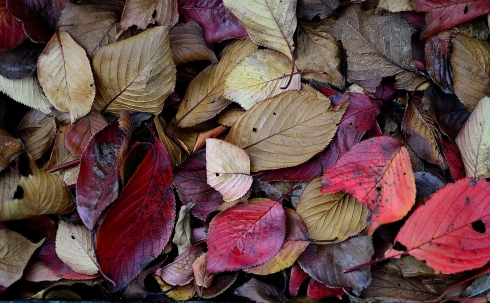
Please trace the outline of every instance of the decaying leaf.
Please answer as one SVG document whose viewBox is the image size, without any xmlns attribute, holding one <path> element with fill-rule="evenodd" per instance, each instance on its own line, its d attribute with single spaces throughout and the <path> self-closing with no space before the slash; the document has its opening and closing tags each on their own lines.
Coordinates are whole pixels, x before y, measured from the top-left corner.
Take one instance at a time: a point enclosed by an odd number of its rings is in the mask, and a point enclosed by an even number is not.
<svg viewBox="0 0 490 303">
<path fill-rule="evenodd" d="M 205 245 L 204 243 L 200 243 L 188 247 L 185 251 L 177 256 L 173 262 L 157 270 L 154 274 L 159 276 L 167 283 L 171 285 L 185 285 L 189 283 L 194 279 L 192 266 L 195 260 L 204 253 Z"/>
<path fill-rule="evenodd" d="M 411 11 L 414 9 L 412 3 L 412 1 L 408 0 L 380 0 L 379 5 L 378 3 L 378 8 L 383 9 L 385 9 L 391 12 Z"/>
<path fill-rule="evenodd" d="M 430 37 L 425 44 L 426 68 L 433 81 L 439 85 L 444 92 L 450 94 L 454 93 L 453 88 L 453 72 L 451 64 L 452 44 L 450 40 L 456 36 L 455 31 L 447 30 Z"/>
</svg>

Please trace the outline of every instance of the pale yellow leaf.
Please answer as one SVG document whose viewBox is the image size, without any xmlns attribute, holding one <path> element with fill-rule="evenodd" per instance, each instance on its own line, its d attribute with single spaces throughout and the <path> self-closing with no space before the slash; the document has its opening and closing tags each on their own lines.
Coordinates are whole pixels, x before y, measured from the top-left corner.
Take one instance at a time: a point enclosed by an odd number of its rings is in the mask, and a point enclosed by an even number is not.
<svg viewBox="0 0 490 303">
<path fill-rule="evenodd" d="M 296 11 L 296 0 L 243 0 L 239 1 L 231 0 L 224 0 L 223 2 L 226 8 L 230 10 L 243 24 L 249 36 L 255 43 L 278 51 L 282 53 L 292 60 L 294 45 L 293 36 L 297 26 Z"/>
<path fill-rule="evenodd" d="M 337 126 L 345 110 L 328 109 L 330 103 L 325 98 L 318 98 L 315 94 L 306 92 L 290 91 L 264 101 L 256 105 L 238 119 L 232 127 L 227 137 L 227 141 L 243 149 L 249 155 L 251 163 L 251 171 L 268 170 L 295 166 L 305 162 L 324 149 L 336 133 Z"/>
<path fill-rule="evenodd" d="M 13 160 L 23 151 L 24 145 L 21 140 L 10 135 L 6 130 L 0 129 L 0 171 L 4 170 L 9 164 Z"/>
<path fill-rule="evenodd" d="M 97 273 L 98 269 L 95 263 L 96 258 L 92 244 L 91 231 L 83 225 L 77 225 L 60 220 L 56 236 L 55 250 L 58 257 L 74 271 L 80 274 L 93 275 Z"/>
<path fill-rule="evenodd" d="M 462 157 L 467 177 L 478 178 L 490 178 L 490 97 L 487 96 L 480 100 L 478 104 L 464 125 L 456 138 L 456 143 L 461 152 Z"/>
<path fill-rule="evenodd" d="M 90 111 L 95 95 L 95 85 L 90 63 L 84 49 L 73 40 L 68 32 L 58 31 L 53 36 L 39 57 L 37 64 L 37 73 L 39 82 L 43 89 L 50 103 L 58 110 L 70 113 L 72 123 L 85 115 Z"/>
<path fill-rule="evenodd" d="M 238 199 L 245 195 L 251 186 L 253 179 L 250 173 L 250 160 L 246 153 L 241 149 L 225 141 L 210 138 L 206 140 L 206 159 L 207 183 L 221 193 L 224 200 L 230 202 Z"/>
<path fill-rule="evenodd" d="M 210 66 L 197 75 L 190 83 L 183 98 L 176 116 L 179 127 L 190 127 L 207 120 L 213 117 L 226 107 L 231 102 L 223 97 L 225 85 L 225 81 L 235 66 L 245 58 L 257 50 L 257 46 L 249 39 L 241 41 L 236 41 L 230 44 L 223 52 L 223 56 L 218 64 Z"/>
<path fill-rule="evenodd" d="M 471 111 L 477 106 L 478 101 L 490 93 L 490 43 L 461 35 L 457 35 L 452 41 L 453 47 L 451 62 L 453 73 L 454 90 L 456 94 L 465 107 Z"/>
<path fill-rule="evenodd" d="M 124 31 L 134 25 L 139 29 L 146 29 L 149 24 L 157 23 L 160 25 L 167 25 L 171 27 L 177 23 L 179 16 L 176 5 L 176 1 L 172 0 L 127 0 L 122 14 L 121 23 L 121 28 L 120 32 Z"/>
<path fill-rule="evenodd" d="M 27 177 L 21 177 L 18 186 L 23 189 L 23 199 L 17 199 L 5 200 L 1 206 L 0 211 L 0 221 L 18 220 L 37 216 L 45 214 L 63 214 L 68 213 L 74 210 L 75 206 L 74 200 L 69 190 L 58 177 L 52 174 L 44 172 L 37 167 L 34 161 L 31 161 L 31 166 L 32 174 Z"/>
<path fill-rule="evenodd" d="M 66 147 L 65 142 L 66 131 L 68 127 L 66 124 L 58 129 L 54 142 L 54 146 L 52 150 L 50 158 L 47 164 L 45 165 L 44 170 L 48 170 L 73 161 L 78 159 L 70 153 Z M 59 176 L 67 185 L 71 185 L 76 183 L 78 177 L 79 171 L 79 164 L 71 167 L 57 171 L 54 174 Z"/>
<path fill-rule="evenodd" d="M 380 0 L 378 6 L 378 8 L 387 10 L 388 11 L 392 12 L 413 11 L 414 9 L 412 4 L 412 0 Z"/>
<path fill-rule="evenodd" d="M 208 46 L 204 39 L 202 28 L 195 21 L 191 21 L 183 24 L 178 24 L 171 29 L 169 34 L 170 42 L 170 46 L 172 51 L 173 59 L 176 65 L 179 65 L 195 61 L 206 60 L 214 63 L 218 63 L 218 60 L 212 50 Z"/>
<path fill-rule="evenodd" d="M 0 91 L 4 93 L 11 98 L 16 101 L 20 103 L 30 107 L 38 110 L 46 114 L 50 112 L 51 105 L 39 86 L 35 77 L 36 76 L 31 76 L 21 79 L 7 79 L 0 75 Z"/>
<path fill-rule="evenodd" d="M 43 240 L 35 244 L 16 232 L 5 229 L 0 229 L 0 286 L 6 288 L 10 286 L 13 283 L 21 278 L 28 261 L 33 253 L 44 241 Z"/>
<path fill-rule="evenodd" d="M 321 182 L 321 177 L 315 177 L 308 184 L 301 195 L 300 202 L 297 207 L 297 211 L 307 226 L 309 234 L 311 239 L 323 241 L 334 240 L 330 242 L 319 242 L 316 244 L 332 244 L 344 241 L 348 238 L 356 235 L 362 231 L 366 226 L 366 221 L 370 213 L 368 209 L 353 196 L 344 192 L 331 193 L 324 195 L 320 194 Z"/>
<path fill-rule="evenodd" d="M 168 36 L 169 26 L 158 26 L 128 39 L 104 46 L 95 55 L 93 60 L 94 72 L 99 89 L 93 106 L 99 111 L 118 115 L 121 111 L 126 111 L 130 114 L 136 112 L 145 112 L 157 114 L 162 110 L 165 99 L 171 94 L 174 89 L 176 77 L 176 72 L 170 49 Z"/>
<path fill-rule="evenodd" d="M 48 150 L 51 146 L 55 138 L 56 134 L 56 125 L 54 117 L 50 117 L 49 121 L 33 132 L 27 139 L 25 143 L 25 149 L 32 159 L 36 160 L 43 156 Z"/>
<path fill-rule="evenodd" d="M 293 90 L 300 90 L 301 86 L 300 74 L 293 75 L 290 83 L 288 87 L 286 86 L 290 79 L 291 64 L 288 58 L 281 54 L 270 50 L 260 50 L 243 59 L 231 72 L 226 79 L 224 97 L 236 102 L 246 109 L 250 109 L 254 104 L 277 95 L 283 92 Z"/>
</svg>

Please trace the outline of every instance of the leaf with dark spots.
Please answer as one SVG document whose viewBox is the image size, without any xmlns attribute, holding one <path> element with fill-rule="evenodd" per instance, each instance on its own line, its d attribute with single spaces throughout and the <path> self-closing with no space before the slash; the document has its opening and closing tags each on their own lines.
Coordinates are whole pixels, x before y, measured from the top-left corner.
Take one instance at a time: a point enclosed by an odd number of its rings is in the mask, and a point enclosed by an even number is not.
<svg viewBox="0 0 490 303">
<path fill-rule="evenodd" d="M 125 114 L 120 117 L 119 121 L 115 121 L 109 126 L 105 128 L 93 136 L 89 144 L 82 154 L 79 175 L 77 181 L 77 194 L 76 201 L 77 209 L 81 219 L 89 229 L 93 229 L 97 221 L 103 210 L 117 198 L 119 186 L 118 184 L 119 176 L 120 164 L 126 151 L 129 140 L 131 127 L 128 114 Z"/>
<path fill-rule="evenodd" d="M 11 79 L 20 79 L 25 78 L 35 73 L 37 64 L 37 58 L 44 48 L 44 44 L 38 44 L 34 43 L 27 39 L 25 42 L 13 49 L 2 53 L 0 57 L 0 74 L 6 78 Z"/>
<path fill-rule="evenodd" d="M 221 194 L 209 185 L 207 184 L 206 161 L 206 157 L 205 150 L 196 153 L 180 166 L 175 169 L 174 174 L 174 184 L 181 199 L 184 204 L 195 203 L 191 210 L 191 213 L 198 218 L 204 221 L 209 214 L 214 211 L 224 202 Z"/>
<path fill-rule="evenodd" d="M 176 215 L 175 206 L 175 199 L 172 186 L 172 173 L 171 162 L 167 150 L 161 141 L 154 137 L 155 143 L 153 148 L 145 157 L 117 199 L 109 210 L 103 221 L 97 234 L 96 250 L 102 272 L 115 283 L 115 289 L 120 290 L 125 286 L 136 276 L 155 258 L 163 251 L 171 236 Z"/>
<path fill-rule="evenodd" d="M 1 0 L 0 3 L 0 51 L 4 51 L 12 49 L 21 44 L 27 37 L 22 27 L 22 23 L 13 16 L 11 14 L 7 9 L 6 0 Z"/>
</svg>

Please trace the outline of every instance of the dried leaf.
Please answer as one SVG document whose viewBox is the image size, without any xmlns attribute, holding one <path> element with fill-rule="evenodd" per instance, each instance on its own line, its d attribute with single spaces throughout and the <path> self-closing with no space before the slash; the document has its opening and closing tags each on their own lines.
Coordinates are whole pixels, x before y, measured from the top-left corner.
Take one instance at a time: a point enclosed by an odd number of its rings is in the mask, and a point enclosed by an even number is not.
<svg viewBox="0 0 490 303">
<path fill-rule="evenodd" d="M 414 10 L 411 0 L 380 0 L 379 5 L 378 3 L 378 8 L 388 10 L 386 11 L 395 12 L 410 11 Z"/>
<path fill-rule="evenodd" d="M 0 3 L 0 51 L 6 51 L 14 48 L 22 43 L 27 37 L 26 33 L 24 31 L 22 26 L 22 22 L 16 19 L 7 9 L 6 0 L 1 0 Z"/>
<path fill-rule="evenodd" d="M 4 170 L 9 164 L 13 160 L 23 151 L 24 146 L 21 140 L 10 135 L 6 130 L 0 129 L 0 171 Z"/>
<path fill-rule="evenodd" d="M 35 261 L 31 263 L 28 267 L 25 272 L 24 278 L 28 281 L 32 282 L 53 281 L 57 281 L 61 279 L 60 277 L 54 274 L 52 270 L 47 267 L 43 262 L 39 260 L 40 261 Z"/>
<path fill-rule="evenodd" d="M 445 93 L 452 94 L 454 93 L 453 84 L 453 72 L 450 59 L 451 59 L 452 47 L 451 39 L 455 37 L 456 35 L 455 31 L 450 30 L 439 33 L 427 39 L 425 46 L 426 68 L 433 81 L 440 86 Z"/>
<path fill-rule="evenodd" d="M 58 129 L 54 143 L 54 146 L 51 152 L 50 158 L 47 164 L 45 165 L 44 170 L 48 171 L 49 170 L 63 165 L 72 162 L 78 159 L 70 153 L 67 149 L 65 144 L 65 140 L 67 125 L 64 125 Z M 54 173 L 57 175 L 68 185 L 72 185 L 76 183 L 79 172 L 79 166 L 75 164 L 75 166 L 60 170 Z"/>
<path fill-rule="evenodd" d="M 0 174 L 0 210 L 2 205 L 3 201 L 10 199 L 12 199 L 14 195 L 17 188 L 17 185 L 20 179 L 20 176 L 13 171 L 9 169 L 10 170 L 1 171 Z"/>
<path fill-rule="evenodd" d="M 173 236 L 172 242 L 177 245 L 178 253 L 180 255 L 185 251 L 187 247 L 191 245 L 191 220 L 190 211 L 195 204 L 193 203 L 188 203 L 190 204 L 184 205 L 180 208 L 177 221 L 175 225 L 174 238 Z"/>
<path fill-rule="evenodd" d="M 297 0 L 297 14 L 298 18 L 301 18 L 311 20 L 318 15 L 322 19 L 326 18 L 334 12 L 334 10 L 338 8 L 340 1 L 338 0 Z"/>
<path fill-rule="evenodd" d="M 103 129 L 107 126 L 107 122 L 103 116 L 99 112 L 92 110 L 84 117 L 78 120 L 73 124 L 68 125 L 66 132 L 64 143 L 65 143 L 66 147 L 74 156 L 79 157 L 81 156 L 83 151 L 88 145 L 93 136 L 98 132 Z"/>
<path fill-rule="evenodd" d="M 32 159 L 36 160 L 43 156 L 48 150 L 52 145 L 56 135 L 56 124 L 54 118 L 50 117 L 47 123 L 46 123 L 39 128 L 34 131 L 27 139 L 25 143 L 25 149 Z"/>
<path fill-rule="evenodd" d="M 194 278 L 193 272 L 192 265 L 196 259 L 204 253 L 205 247 L 205 243 L 201 243 L 190 246 L 171 263 L 157 270 L 154 274 L 159 276 L 167 283 L 171 285 L 185 285 L 191 282 Z"/>
<path fill-rule="evenodd" d="M 269 303 L 286 302 L 286 298 L 283 294 L 277 298 L 274 298 L 279 294 L 281 294 L 281 290 L 275 286 L 263 282 L 257 279 L 252 277 L 250 280 L 241 286 L 235 289 L 235 293 L 240 296 L 248 298 L 253 301 L 260 303 Z"/>
<path fill-rule="evenodd" d="M 290 278 L 289 283 L 289 288 L 290 294 L 294 297 L 298 295 L 299 290 L 301 286 L 306 279 L 310 278 L 310 276 L 302 270 L 300 266 L 296 263 L 291 268 Z"/>
<path fill-rule="evenodd" d="M 154 121 L 156 129 L 157 129 L 158 137 L 162 142 L 165 146 L 173 163 L 176 164 L 181 164 L 185 158 L 183 158 L 181 149 L 179 147 L 167 134 L 165 130 L 167 124 L 163 117 L 159 116 L 155 116 Z"/>
<path fill-rule="evenodd" d="M 128 0 L 125 4 L 120 23 L 121 28 L 119 32 L 121 33 L 134 25 L 139 29 L 146 29 L 149 24 L 156 23 L 160 25 L 167 25 L 171 27 L 177 23 L 178 19 L 178 5 L 176 0 Z"/>
<path fill-rule="evenodd" d="M 36 70 L 37 62 L 37 58 L 44 48 L 44 44 L 38 44 L 34 43 L 29 40 L 27 40 L 17 47 L 9 51 L 3 52 L 1 57 L 0 55 L 0 75 L 8 79 L 22 79 L 31 76 Z"/>
<path fill-rule="evenodd" d="M 203 60 L 209 61 L 212 63 L 219 63 L 213 51 L 209 48 L 204 39 L 201 27 L 194 21 L 189 22 L 184 24 L 178 24 L 170 30 L 169 36 L 173 59 L 176 65 L 180 65 L 191 62 Z"/>
<path fill-rule="evenodd" d="M 14 100 L 18 102 L 40 111 L 46 114 L 50 112 L 51 105 L 46 97 L 43 93 L 34 76 L 32 76 L 17 80 L 10 80 L 0 75 L 0 91 L 2 92 Z"/>
<path fill-rule="evenodd" d="M 197 287 L 197 292 L 200 297 L 207 299 L 213 298 L 221 294 L 233 285 L 237 278 L 240 272 L 233 272 L 229 273 L 223 273 L 214 275 L 213 284 L 208 288 Z"/>
<path fill-rule="evenodd" d="M 331 288 L 313 279 L 310 279 L 310 280 L 307 287 L 307 296 L 310 297 L 320 300 L 329 297 L 335 296 L 340 299 L 342 299 L 342 294 L 343 296 L 344 292 L 342 288 Z"/>
<path fill-rule="evenodd" d="M 193 284 L 189 284 L 182 286 L 175 287 L 171 285 L 166 283 L 158 276 L 154 276 L 154 277 L 159 285 L 160 289 L 164 292 L 165 292 L 165 296 L 166 296 L 176 301 L 185 301 L 189 300 L 194 296 L 196 292 L 196 288 Z"/>
<path fill-rule="evenodd" d="M 206 265 L 207 263 L 207 253 L 204 253 L 196 259 L 192 265 L 193 274 L 195 279 L 195 284 L 200 287 L 203 288 L 208 288 L 212 286 L 213 280 L 216 275 L 217 274 L 211 274 L 207 273 Z"/>
</svg>

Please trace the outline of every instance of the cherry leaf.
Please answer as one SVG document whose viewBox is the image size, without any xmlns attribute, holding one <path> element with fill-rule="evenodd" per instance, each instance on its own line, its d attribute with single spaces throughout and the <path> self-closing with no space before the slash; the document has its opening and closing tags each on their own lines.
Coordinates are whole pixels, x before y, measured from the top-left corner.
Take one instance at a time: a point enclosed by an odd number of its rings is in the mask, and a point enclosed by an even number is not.
<svg viewBox="0 0 490 303">
<path fill-rule="evenodd" d="M 127 0 L 121 18 L 121 25 L 120 33 L 126 30 L 130 27 L 134 25 L 139 29 L 146 29 L 148 25 L 156 22 L 160 25 L 165 25 L 174 26 L 178 20 L 178 5 L 176 0 Z"/>
<path fill-rule="evenodd" d="M 311 279 L 308 284 L 307 289 L 307 296 L 310 297 L 320 300 L 325 298 L 334 296 L 338 298 L 339 299 L 341 299 L 344 292 L 341 288 L 331 288 L 313 279 Z"/>
<path fill-rule="evenodd" d="M 195 21 L 191 21 L 185 24 L 180 23 L 174 26 L 169 33 L 170 45 L 172 52 L 173 59 L 176 65 L 180 65 L 191 62 L 203 60 L 207 60 L 213 63 L 218 63 L 216 56 L 206 43 L 203 36 L 202 29 Z"/>
<path fill-rule="evenodd" d="M 324 173 L 321 191 L 323 195 L 329 192 L 343 191 L 351 194 L 371 210 L 371 225 L 368 233 L 372 233 L 379 225 L 397 221 L 404 217 L 415 203 L 415 181 L 408 152 L 401 142 L 389 137 L 376 137 L 363 141 L 356 145 L 339 159 L 337 163 Z"/>
<path fill-rule="evenodd" d="M 241 149 L 225 141 L 210 138 L 206 140 L 206 161 L 207 183 L 221 193 L 224 200 L 228 202 L 236 200 L 244 196 L 250 188 L 253 180 L 250 174 L 250 160 L 247 154 Z"/>
<path fill-rule="evenodd" d="M 490 209 L 489 205 L 490 184 L 482 179 L 465 178 L 446 186 L 434 194 L 424 205 L 419 207 L 407 220 L 394 240 L 405 247 L 403 252 L 397 251 L 392 248 L 385 253 L 386 258 L 398 256 L 402 253 L 408 253 L 420 261 L 424 261 L 437 273 L 449 274 L 478 268 L 488 263 L 490 259 L 490 247 L 487 227 L 490 226 Z"/>
<path fill-rule="evenodd" d="M 73 124 L 68 125 L 65 136 L 65 143 L 66 147 L 74 156 L 79 157 L 81 156 L 83 151 L 88 145 L 93 136 L 98 132 L 106 127 L 107 123 L 104 117 L 98 111 L 92 110 L 84 117 L 78 120 Z"/>
<path fill-rule="evenodd" d="M 296 263 L 291 268 L 290 278 L 289 283 L 289 290 L 291 295 L 293 296 L 297 296 L 300 288 L 303 283 L 306 279 L 310 278 L 310 276 L 302 270 L 300 266 Z"/>
<path fill-rule="evenodd" d="M 275 201 L 265 199 L 245 204 L 237 205 L 226 210 L 214 217 L 210 224 L 208 232 L 208 262 L 207 266 L 208 272 L 213 273 L 243 269 L 262 264 L 272 258 L 280 249 L 284 241 L 286 231 L 285 214 L 281 204 Z"/>
<path fill-rule="evenodd" d="M 324 19 L 330 15 L 339 7 L 340 1 L 338 0 L 297 0 L 297 14 L 298 18 L 306 19 L 311 20 L 318 15 L 320 19 Z"/>
<path fill-rule="evenodd" d="M 11 80 L 0 76 L 0 91 L 2 92 L 14 100 L 18 102 L 40 111 L 46 114 L 50 112 L 51 105 L 46 97 L 43 93 L 41 88 L 37 82 L 36 78 L 34 76 L 30 76 L 23 79 L 13 79 Z"/>
<path fill-rule="evenodd" d="M 0 51 L 4 51 L 12 49 L 17 46 L 21 44 L 27 37 L 24 31 L 22 26 L 22 22 L 18 20 L 8 12 L 6 4 L 6 0 L 1 0 L 0 3 Z"/>
<path fill-rule="evenodd" d="M 185 285 L 192 281 L 194 277 L 192 265 L 196 259 L 204 253 L 205 246 L 204 243 L 194 245 L 190 246 L 171 263 L 159 269 L 155 273 L 155 275 L 159 275 L 165 282 L 171 285 Z"/>
<path fill-rule="evenodd" d="M 155 138 L 154 148 L 147 154 L 121 193 L 120 197 L 115 201 L 105 217 L 97 234 L 96 250 L 101 269 L 115 284 L 115 288 L 119 290 L 125 286 L 137 275 L 156 257 L 163 251 L 171 236 L 176 215 L 175 208 L 175 199 L 172 186 L 172 172 L 170 159 L 167 151 L 162 142 Z"/>
<path fill-rule="evenodd" d="M 24 146 L 21 140 L 10 135 L 6 130 L 0 129 L 0 171 L 4 170 L 9 164 L 12 161 L 20 154 L 22 153 Z"/>
</svg>

